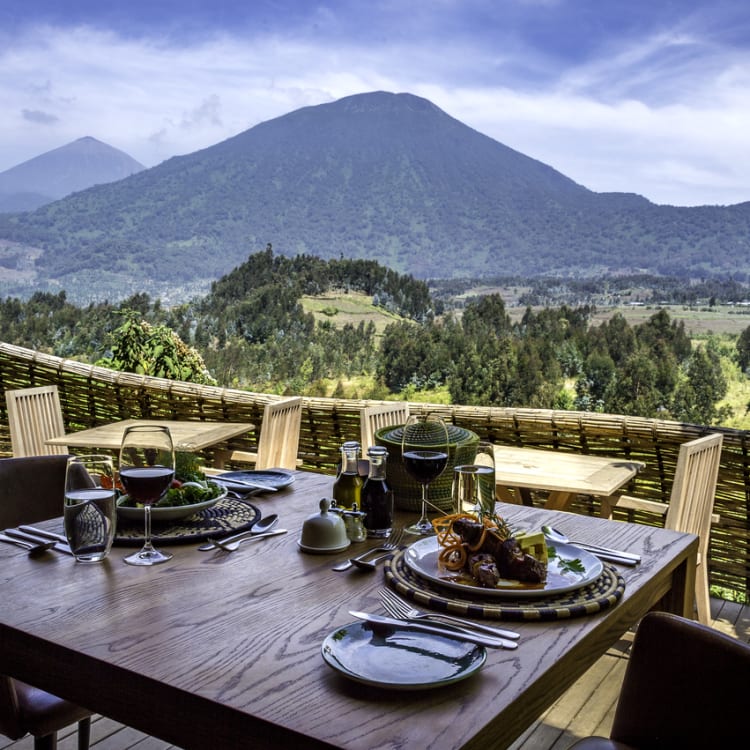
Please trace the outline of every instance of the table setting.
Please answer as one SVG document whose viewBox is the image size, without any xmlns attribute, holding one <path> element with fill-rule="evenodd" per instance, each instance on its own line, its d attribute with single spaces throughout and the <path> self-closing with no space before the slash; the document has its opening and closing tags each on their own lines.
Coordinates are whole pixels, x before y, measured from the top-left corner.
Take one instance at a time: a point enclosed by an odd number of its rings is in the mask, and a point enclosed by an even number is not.
<svg viewBox="0 0 750 750">
<path fill-rule="evenodd" d="M 355 511 L 331 504 L 332 476 L 302 471 L 290 472 L 277 491 L 227 489 L 216 503 L 189 517 L 153 523 L 152 544 L 173 557 L 154 566 L 123 566 L 123 556 L 142 545 L 146 519 L 118 520 L 110 553 L 98 563 L 77 564 L 72 555 L 62 517 L 6 530 L 56 545 L 29 559 L 27 550 L 3 544 L 1 573 L 7 605 L 0 614 L 1 668 L 179 746 L 231 746 L 238 736 L 262 737 L 257 746 L 270 748 L 304 738 L 309 747 L 390 747 L 395 725 L 403 742 L 417 745 L 422 737 L 441 736 L 441 747 L 460 748 L 491 738 L 491 746 L 504 747 L 578 674 L 659 599 L 684 612 L 689 568 L 694 555 L 693 540 L 675 532 L 499 502 L 492 510 L 526 543 L 543 540 L 550 577 L 526 589 L 488 588 L 462 581 L 455 570 L 440 571 L 439 551 L 448 517 L 477 519 L 488 503 L 478 482 L 461 482 L 461 490 L 432 497 L 433 484 L 462 470 L 451 456 L 438 480 L 426 484 L 424 498 L 434 534 L 408 533 L 421 514 L 422 486 L 416 481 L 408 509 L 394 504 L 390 518 L 378 520 L 377 536 L 360 538 L 354 529 Z M 602 560 L 583 546 L 592 543 L 644 559 L 633 565 Z M 134 698 L 124 705 L 111 685 L 121 685 Z M 187 695 L 191 708 L 183 723 L 172 720 L 182 709 Z M 236 507 L 237 519 L 226 522 L 223 507 Z M 543 536 L 543 525 L 573 541 Z M 132 528 L 133 540 L 121 542 L 124 528 Z M 565 570 L 574 559 L 581 563 L 581 571 Z M 407 693 L 409 699 L 397 702 L 391 695 Z M 321 719 L 335 714 L 336 726 Z M 325 516 L 324 532 L 314 530 Z M 40 656 L 28 659 L 27 646 Z M 454 705 L 445 696 L 462 696 Z M 163 710 L 148 710 L 156 700 Z"/>
<path fill-rule="evenodd" d="M 614 639 L 666 591 L 675 590 L 675 602 L 684 598 L 677 581 L 667 583 L 692 552 L 691 542 L 669 531 L 499 503 L 496 510 L 515 530 L 539 531 L 544 523 L 576 539 L 643 555 L 643 563 L 634 567 L 604 562 L 599 580 L 624 578 L 612 604 L 549 619 L 513 616 L 512 609 L 561 609 L 547 596 L 516 599 L 453 589 L 408 566 L 404 559 L 413 548 L 417 566 L 426 564 L 418 551 L 436 537 L 404 533 L 419 515 L 420 493 L 416 493 L 416 508 L 394 508 L 390 536 L 353 541 L 337 552 L 308 553 L 299 546 L 306 519 L 320 514 L 320 500 L 329 497 L 333 477 L 295 470 L 294 481 L 280 491 L 243 495 L 243 502 L 258 509 L 251 527 L 173 544 L 156 541 L 174 556 L 166 563 L 138 568 L 122 564 L 125 548 L 115 543 L 104 561 L 82 565 L 56 547 L 29 559 L 26 550 L 2 544 L 0 568 L 7 605 L 0 614 L 3 669 L 181 747 L 231 745 L 238 736 L 268 737 L 257 745 L 270 748 L 304 738 L 307 745 L 349 748 L 390 747 L 395 725 L 403 742 L 416 745 L 421 737 L 441 736 L 441 747 L 461 748 L 489 732 L 494 746 L 505 747 L 569 681 L 606 648 L 605 630 Z M 37 538 L 64 532 L 62 517 L 28 525 Z M 374 571 L 331 568 L 363 553 L 376 563 Z M 241 532 L 248 535 L 231 553 L 219 547 Z M 123 705 L 116 685 L 128 690 L 133 699 Z M 428 513 L 432 521 L 454 509 L 445 507 Z M 395 550 L 375 551 L 395 537 Z M 187 696 L 192 707 L 187 716 L 181 708 Z M 215 512 L 227 498 L 200 514 Z M 376 624 L 361 616 L 389 619 Z M 336 715 L 335 726 L 320 717 Z M 27 645 L 40 655 L 29 659 Z M 142 523 L 130 524 L 143 535 Z M 156 700 L 161 711 L 148 710 Z M 407 694 L 405 702 L 390 697 Z"/>
</svg>

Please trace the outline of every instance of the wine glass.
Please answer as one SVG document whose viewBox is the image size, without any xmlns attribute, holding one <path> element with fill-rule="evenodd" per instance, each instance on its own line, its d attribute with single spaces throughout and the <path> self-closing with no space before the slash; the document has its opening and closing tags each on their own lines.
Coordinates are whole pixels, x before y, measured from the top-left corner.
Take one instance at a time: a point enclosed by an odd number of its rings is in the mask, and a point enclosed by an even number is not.
<svg viewBox="0 0 750 750">
<path fill-rule="evenodd" d="M 429 503 L 427 497 L 429 484 L 443 472 L 448 462 L 449 450 L 449 439 L 447 427 L 439 414 L 412 414 L 404 425 L 402 435 L 402 458 L 405 470 L 409 476 L 421 485 L 421 516 L 417 522 L 405 528 L 406 532 L 418 535 L 429 535 L 435 532 L 427 515 L 427 507 Z"/>
<path fill-rule="evenodd" d="M 125 491 L 136 503 L 144 504 L 145 536 L 143 547 L 137 552 L 125 558 L 125 562 L 132 565 L 152 565 L 162 563 L 172 558 L 171 554 L 162 552 L 153 547 L 151 540 L 151 506 L 162 498 L 174 479 L 175 467 L 174 448 L 169 430 L 166 426 L 150 425 L 134 425 L 125 429 L 120 450 L 119 478 Z"/>
</svg>

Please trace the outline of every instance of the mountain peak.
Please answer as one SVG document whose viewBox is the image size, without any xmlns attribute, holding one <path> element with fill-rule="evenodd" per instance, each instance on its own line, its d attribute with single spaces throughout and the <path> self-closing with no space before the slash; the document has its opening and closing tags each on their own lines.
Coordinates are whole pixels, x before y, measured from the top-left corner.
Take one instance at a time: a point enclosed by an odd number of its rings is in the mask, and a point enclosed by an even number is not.
<svg viewBox="0 0 750 750">
<path fill-rule="evenodd" d="M 49 202 L 90 187 L 120 180 L 146 168 L 127 154 L 91 136 L 84 136 L 72 142 L 37 156 L 0 173 L 0 210 L 31 210 Z"/>
</svg>

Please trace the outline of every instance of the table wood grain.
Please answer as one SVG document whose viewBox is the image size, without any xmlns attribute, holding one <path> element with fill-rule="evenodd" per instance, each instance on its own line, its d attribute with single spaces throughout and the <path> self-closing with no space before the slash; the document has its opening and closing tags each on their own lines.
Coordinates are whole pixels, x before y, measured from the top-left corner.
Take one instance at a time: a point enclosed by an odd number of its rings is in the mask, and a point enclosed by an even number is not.
<svg viewBox="0 0 750 750">
<path fill-rule="evenodd" d="M 530 505 L 528 490 L 545 490 L 549 492 L 546 508 L 565 511 L 576 495 L 581 494 L 597 497 L 616 498 L 619 490 L 627 484 L 646 464 L 625 459 L 586 455 L 578 453 L 496 445 L 494 449 L 496 482 L 500 499 L 510 499 L 503 495 L 504 488 L 512 488 L 518 491 L 526 505 Z"/>
<path fill-rule="evenodd" d="M 627 583 L 623 599 L 609 611 L 569 621 L 511 624 L 523 636 L 516 651 L 490 650 L 484 669 L 466 681 L 438 689 L 404 693 L 369 687 L 346 680 L 323 663 L 320 646 L 327 634 L 352 621 L 348 609 L 381 612 L 378 593 L 384 582 L 381 573 L 334 573 L 330 566 L 367 546 L 364 542 L 336 555 L 305 555 L 296 546 L 303 520 L 318 509 L 319 499 L 330 494 L 332 478 L 298 471 L 294 485 L 274 495 L 252 498 L 264 513 L 277 512 L 289 533 L 244 546 L 236 553 L 198 552 L 195 545 L 175 547 L 172 561 L 152 568 L 135 568 L 121 562 L 128 550 L 115 547 L 106 562 L 85 565 L 57 553 L 32 560 L 17 548 L 0 544 L 0 670 L 183 748 L 392 748 L 501 748 L 506 747 L 630 627 L 655 604 L 683 614 L 692 598 L 697 537 L 660 529 L 520 506 L 498 506 L 512 523 L 533 529 L 548 521 L 576 538 L 641 553 L 644 563 L 621 571 Z M 63 525 L 58 519 L 44 525 L 59 531 Z M 402 513 L 400 523 L 413 519 Z"/>
<path fill-rule="evenodd" d="M 254 429 L 254 423 L 208 422 L 177 420 L 154 420 L 128 419 L 71 433 L 44 441 L 49 445 L 62 445 L 110 450 L 119 450 L 126 427 L 137 425 L 161 425 L 169 428 L 175 449 L 188 452 L 195 452 L 248 432 Z"/>
</svg>

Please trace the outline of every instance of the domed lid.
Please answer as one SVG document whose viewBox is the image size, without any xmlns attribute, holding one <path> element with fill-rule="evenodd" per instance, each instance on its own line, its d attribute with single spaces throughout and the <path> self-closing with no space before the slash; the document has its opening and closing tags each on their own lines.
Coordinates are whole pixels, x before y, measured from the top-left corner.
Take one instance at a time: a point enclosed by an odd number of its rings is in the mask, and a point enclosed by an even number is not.
<svg viewBox="0 0 750 750">
<path fill-rule="evenodd" d="M 429 422 L 418 425 L 420 432 L 416 441 L 410 437 L 410 443 L 428 446 L 444 443 L 445 434 L 440 426 Z M 446 422 L 446 427 L 450 445 L 459 445 L 479 438 L 476 433 Z M 396 427 L 389 426 L 376 431 L 376 439 L 385 443 L 401 445 L 403 441 L 404 424 Z"/>
<path fill-rule="evenodd" d="M 329 512 L 331 502 L 327 497 L 320 500 L 320 512 L 309 516 L 303 523 L 301 538 L 301 546 L 324 551 L 338 549 L 347 546 L 349 542 L 344 521 L 339 514 Z"/>
</svg>

